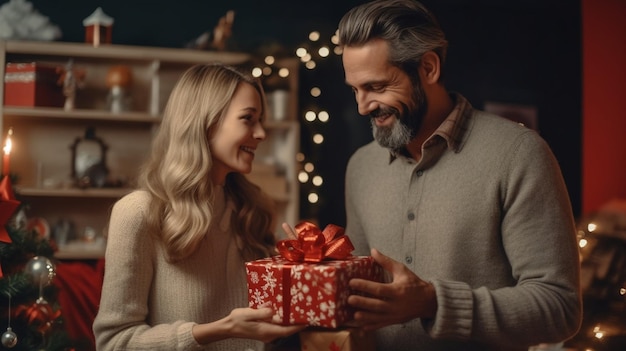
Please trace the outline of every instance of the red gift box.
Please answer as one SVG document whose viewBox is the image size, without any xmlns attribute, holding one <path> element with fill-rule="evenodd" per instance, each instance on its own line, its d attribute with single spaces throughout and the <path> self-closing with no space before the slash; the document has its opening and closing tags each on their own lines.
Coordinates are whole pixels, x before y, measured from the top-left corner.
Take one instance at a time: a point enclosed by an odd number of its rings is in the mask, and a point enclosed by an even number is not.
<svg viewBox="0 0 626 351">
<path fill-rule="evenodd" d="M 58 83 L 59 76 L 55 65 L 31 62 L 29 63 L 7 63 L 5 73 L 4 82 L 4 105 L 11 106 L 31 106 L 63 107 L 65 98 L 62 91 L 62 87 Z"/>
<path fill-rule="evenodd" d="M 359 278 L 377 281 L 383 281 L 383 269 L 369 256 L 352 256 L 348 253 L 354 249 L 347 239 L 349 249 L 345 259 L 327 259 L 334 254 L 327 251 L 339 252 L 337 240 L 317 240 L 317 246 L 320 250 L 310 247 L 300 256 L 297 251 L 305 245 L 305 237 L 312 232 L 322 233 L 317 227 L 309 226 L 306 230 L 299 232 L 299 244 L 294 240 L 280 241 L 279 246 L 280 256 L 246 262 L 249 306 L 255 308 L 271 306 L 283 325 L 303 324 L 331 328 L 337 328 L 352 320 L 354 311 L 347 303 L 348 296 L 357 292 L 350 290 L 348 283 L 351 278 Z M 343 236 L 343 231 L 336 231 L 338 227 L 334 226 L 335 238 L 344 243 L 347 237 Z M 299 256 L 301 261 L 288 260 L 286 256 Z M 321 259 L 317 262 L 310 258 L 314 256 Z M 325 232 L 334 232 L 326 227 Z M 309 257 L 309 262 L 305 262 L 305 257 Z M 333 235 L 327 235 L 327 239 Z"/>
</svg>

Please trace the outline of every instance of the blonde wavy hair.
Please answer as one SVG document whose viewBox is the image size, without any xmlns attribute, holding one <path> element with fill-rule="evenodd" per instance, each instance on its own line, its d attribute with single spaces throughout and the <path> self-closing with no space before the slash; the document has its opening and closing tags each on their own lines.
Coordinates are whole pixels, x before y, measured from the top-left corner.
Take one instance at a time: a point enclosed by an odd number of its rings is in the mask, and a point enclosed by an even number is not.
<svg viewBox="0 0 626 351">
<path fill-rule="evenodd" d="M 169 261 L 176 261 L 189 256 L 197 249 L 201 240 L 209 231 L 211 222 L 221 218 L 214 218 L 213 202 L 215 197 L 214 188 L 210 173 L 213 164 L 209 139 L 224 117 L 238 84 L 249 84 L 257 90 L 263 103 L 261 118 L 265 119 L 267 108 L 264 92 L 260 82 L 227 65 L 215 64 L 205 64 L 191 67 L 181 77 L 174 87 L 165 108 L 162 122 L 153 140 L 151 155 L 142 168 L 138 180 L 139 187 L 151 193 L 151 202 L 146 218 L 147 229 L 163 242 Z M 275 217 L 273 201 L 256 186 L 239 173 L 229 173 L 224 186 L 225 195 L 235 206 L 234 212 L 231 216 L 231 227 L 238 237 L 239 248 L 243 258 L 247 260 L 270 256 L 276 240 L 274 235 Z"/>
</svg>

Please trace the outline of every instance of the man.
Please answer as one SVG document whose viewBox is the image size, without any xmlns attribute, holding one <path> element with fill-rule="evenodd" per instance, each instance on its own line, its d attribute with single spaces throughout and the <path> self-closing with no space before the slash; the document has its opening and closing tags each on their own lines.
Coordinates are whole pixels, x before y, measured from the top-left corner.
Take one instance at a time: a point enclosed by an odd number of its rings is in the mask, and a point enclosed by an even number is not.
<svg viewBox="0 0 626 351">
<path fill-rule="evenodd" d="M 375 141 L 359 149 L 350 159 L 346 174 L 346 232 L 356 247 L 355 253 L 372 255 L 388 272 L 389 283 L 379 283 L 356 279 L 350 282 L 351 287 L 367 296 L 352 295 L 348 302 L 357 309 L 355 320 L 366 330 L 377 330 L 377 350 L 528 350 L 529 346 L 541 343 L 557 343 L 575 335 L 582 321 L 578 252 L 572 210 L 559 166 L 547 144 L 536 132 L 514 122 L 474 109 L 462 95 L 447 91 L 442 80 L 447 41 L 435 18 L 420 4 L 411 0 L 382 0 L 361 5 L 349 11 L 339 23 L 339 38 L 342 49 L 346 83 L 353 89 L 360 114 L 370 117 Z"/>
</svg>

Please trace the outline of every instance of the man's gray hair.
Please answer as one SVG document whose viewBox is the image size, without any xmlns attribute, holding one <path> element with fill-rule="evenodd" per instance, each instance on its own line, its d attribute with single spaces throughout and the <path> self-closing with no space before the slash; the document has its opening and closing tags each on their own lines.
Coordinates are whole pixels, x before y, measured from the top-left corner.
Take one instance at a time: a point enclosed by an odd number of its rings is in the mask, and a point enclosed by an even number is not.
<svg viewBox="0 0 626 351">
<path fill-rule="evenodd" d="M 448 44 L 444 33 L 434 15 L 421 4 L 413 0 L 377 0 L 354 7 L 346 13 L 340 21 L 338 29 L 339 42 L 340 46 L 360 46 L 373 39 L 382 39 L 388 42 L 390 53 L 390 63 L 403 69 L 407 70 L 412 67 L 416 67 L 425 52 L 432 51 L 438 55 L 442 65 L 445 61 Z"/>
</svg>

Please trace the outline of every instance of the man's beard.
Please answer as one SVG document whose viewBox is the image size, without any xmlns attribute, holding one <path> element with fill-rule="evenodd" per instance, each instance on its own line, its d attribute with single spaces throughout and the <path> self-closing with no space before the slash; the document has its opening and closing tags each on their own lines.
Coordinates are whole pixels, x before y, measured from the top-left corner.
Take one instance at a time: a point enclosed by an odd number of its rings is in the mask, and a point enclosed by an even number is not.
<svg viewBox="0 0 626 351">
<path fill-rule="evenodd" d="M 382 146 L 390 149 L 395 152 L 401 151 L 417 134 L 417 132 L 421 126 L 427 107 L 427 101 L 424 93 L 419 83 L 418 83 L 413 91 L 412 95 L 413 105 L 417 107 L 417 110 L 411 111 L 408 105 L 402 103 L 402 114 L 397 108 L 389 107 L 375 110 L 370 115 L 374 139 Z M 378 127 L 375 122 L 375 118 L 382 115 L 393 115 L 397 120 L 389 127 Z"/>
</svg>

